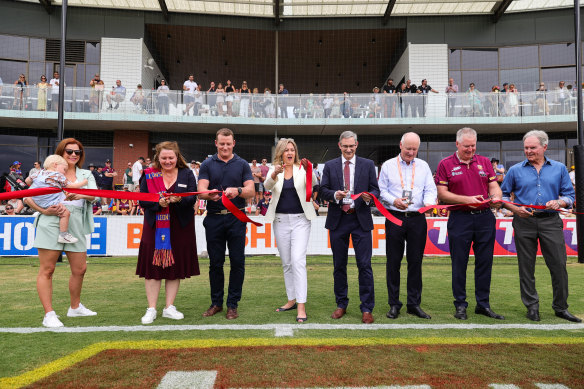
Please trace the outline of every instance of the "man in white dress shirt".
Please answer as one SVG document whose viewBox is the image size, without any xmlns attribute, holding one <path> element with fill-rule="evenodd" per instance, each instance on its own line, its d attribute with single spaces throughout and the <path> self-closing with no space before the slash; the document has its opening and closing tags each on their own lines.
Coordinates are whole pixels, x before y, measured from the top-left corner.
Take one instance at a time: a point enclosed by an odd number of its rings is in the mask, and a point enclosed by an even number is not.
<svg viewBox="0 0 584 389">
<path fill-rule="evenodd" d="M 425 216 L 417 211 L 424 206 L 436 204 L 437 196 L 437 189 L 433 179 L 431 170 L 426 162 L 416 157 L 420 144 L 420 138 L 416 133 L 410 132 L 403 135 L 400 144 L 400 153 L 397 157 L 390 159 L 383 164 L 379 179 L 379 185 L 381 200 L 391 213 L 403 222 L 402 226 L 398 226 L 386 219 L 386 254 L 387 258 L 386 271 L 388 294 L 390 309 L 386 316 L 391 319 L 396 319 L 402 306 L 399 296 L 400 280 L 400 268 L 405 246 L 408 265 L 407 288 L 407 312 L 424 319 L 432 318 L 420 308 L 422 288 L 422 260 L 427 238 L 427 224 Z"/>
</svg>

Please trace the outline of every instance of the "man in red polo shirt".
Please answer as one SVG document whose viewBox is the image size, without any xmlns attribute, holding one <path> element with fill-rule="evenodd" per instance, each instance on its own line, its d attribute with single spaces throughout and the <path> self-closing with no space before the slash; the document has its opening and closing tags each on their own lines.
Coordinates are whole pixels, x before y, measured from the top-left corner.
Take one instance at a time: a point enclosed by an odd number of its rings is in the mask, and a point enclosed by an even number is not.
<svg viewBox="0 0 584 389">
<path fill-rule="evenodd" d="M 495 203 L 491 201 L 502 199 L 502 193 L 496 179 L 496 175 L 488 158 L 476 154 L 477 132 L 470 128 L 462 128 L 457 132 L 456 141 L 457 153 L 440 161 L 435 178 L 439 201 L 448 204 L 478 204 L 475 206 L 463 205 L 451 208 L 447 228 L 452 264 L 452 287 L 456 311 L 455 318 L 463 320 L 467 319 L 466 309 L 468 305 L 466 301 L 466 275 L 471 243 L 475 254 L 475 294 L 477 305 L 474 313 L 503 321 L 504 317 L 491 310 L 489 301 L 496 221 L 490 207 L 500 207 L 501 203 Z M 491 202 L 483 202 L 490 198 Z"/>
</svg>

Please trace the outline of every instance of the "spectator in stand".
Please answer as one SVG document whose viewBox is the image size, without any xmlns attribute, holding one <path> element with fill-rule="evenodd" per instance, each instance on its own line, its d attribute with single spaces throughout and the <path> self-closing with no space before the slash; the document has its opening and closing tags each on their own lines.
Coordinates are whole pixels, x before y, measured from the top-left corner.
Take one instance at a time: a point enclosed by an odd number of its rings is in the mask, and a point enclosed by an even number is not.
<svg viewBox="0 0 584 389">
<path fill-rule="evenodd" d="M 126 199 L 117 199 L 116 202 L 116 211 L 118 215 L 128 215 L 132 214 L 134 210 L 133 209 L 134 204 L 133 204 L 132 200 Z M 129 190 L 128 186 L 124 185 L 124 189 L 123 190 L 124 192 L 128 192 Z"/>
<path fill-rule="evenodd" d="M 343 92 L 343 100 L 341 104 L 341 110 L 342 116 L 346 118 L 350 118 L 352 115 L 352 103 L 347 92 Z"/>
<path fill-rule="evenodd" d="M 106 95 L 106 99 L 110 110 L 119 108 L 119 103 L 124 101 L 126 94 L 126 88 L 121 84 L 121 80 L 116 80 L 116 85 L 108 95 Z M 112 101 L 116 103 L 115 107 L 112 106 Z"/>
<path fill-rule="evenodd" d="M 470 116 L 483 116 L 483 110 L 482 95 L 475 87 L 475 83 L 470 83 L 469 88 L 466 94 L 470 105 L 470 113 L 469 111 Z"/>
<path fill-rule="evenodd" d="M 117 172 L 111 167 L 111 162 L 108 158 L 105 162 L 105 168 L 103 169 L 102 188 L 104 190 L 113 190 L 113 181 L 115 176 L 117 176 Z M 109 204 L 111 199 L 103 197 L 101 201 L 105 204 Z"/>
<path fill-rule="evenodd" d="M 99 198 L 97 198 L 93 204 L 93 215 L 101 215 L 103 211 L 102 212 L 102 207 L 101 202 Z"/>
<path fill-rule="evenodd" d="M 257 87 L 252 89 L 252 116 L 255 117 L 259 117 L 263 116 L 261 114 L 262 110 L 260 104 L 260 98 L 259 94 L 260 94 L 259 90 Z"/>
<path fill-rule="evenodd" d="M 27 86 L 28 88 L 28 83 L 24 74 L 20 74 L 18 79 L 14 83 L 14 96 L 13 109 L 17 109 L 20 110 L 24 109 L 24 99 L 28 91 Z"/>
<path fill-rule="evenodd" d="M 508 116 L 519 116 L 519 91 L 515 88 L 515 84 L 510 84 L 508 92 L 507 91 L 506 102 L 505 100 L 506 105 L 505 109 Z"/>
<path fill-rule="evenodd" d="M 201 162 L 196 161 L 192 160 L 194 161 L 191 161 L 191 165 L 190 167 L 192 172 L 195 177 L 196 182 L 198 183 L 198 179 L 200 167 Z"/>
<path fill-rule="evenodd" d="M 239 116 L 247 118 L 249 116 L 250 96 L 251 92 L 248 86 L 246 81 L 242 81 L 242 86 L 240 91 L 241 97 L 240 105 Z"/>
<path fill-rule="evenodd" d="M 105 88 L 105 85 L 99 74 L 95 74 L 94 78 L 90 81 L 89 85 L 91 88 L 89 100 L 90 108 L 90 112 L 97 113 L 95 112 L 100 112 L 101 108 L 101 104 L 103 97 L 103 92 Z"/>
<path fill-rule="evenodd" d="M 130 215 L 142 215 L 144 214 L 143 209 L 142 209 L 138 200 L 132 200 L 132 203 L 133 207 L 130 213 Z M 140 188 L 139 186 L 134 188 L 134 192 L 140 192 Z"/>
<path fill-rule="evenodd" d="M 194 75 L 190 74 L 188 78 L 183 85 L 184 96 L 183 97 L 183 101 L 185 105 L 185 110 L 183 111 L 183 115 L 189 115 L 190 109 L 194 107 L 195 103 L 195 92 L 197 89 L 197 84 L 194 80 Z"/>
<path fill-rule="evenodd" d="M 266 178 L 269 171 L 269 166 L 267 166 L 267 160 L 265 157 L 261 162 L 260 169 L 261 173 L 260 184 L 260 198 L 264 196 L 263 195 L 265 191 L 264 183 Z"/>
<path fill-rule="evenodd" d="M 283 118 L 287 118 L 288 116 L 287 109 L 288 105 L 287 100 L 287 96 L 283 96 L 289 94 L 289 93 L 287 89 L 285 89 L 284 84 L 279 84 L 278 96 L 279 95 L 283 95 L 281 96 L 283 97 L 278 100 L 278 105 L 280 109 L 280 117 Z"/>
<path fill-rule="evenodd" d="M 132 175 L 133 187 L 134 185 L 133 191 L 136 191 L 136 188 L 139 188 L 139 181 L 142 175 L 143 170 L 145 162 L 144 156 L 143 158 L 142 156 L 138 158 L 138 159 L 132 166 Z"/>
<path fill-rule="evenodd" d="M 123 177 L 123 182 L 124 186 L 128 186 L 129 189 L 130 187 L 130 191 L 133 191 L 132 171 L 132 163 L 128 161 Z"/>
<path fill-rule="evenodd" d="M 374 86 L 373 91 L 373 95 L 371 95 L 368 105 L 369 111 L 367 115 L 367 117 L 372 118 L 376 118 L 378 115 L 381 109 L 380 105 L 376 95 L 379 95 L 379 88 Z"/>
<path fill-rule="evenodd" d="M 8 199 L 6 206 L 10 206 L 14 208 L 15 215 L 16 214 L 20 214 L 24 209 L 24 204 L 22 200 L 20 199 L 10 199 L 9 201 Z"/>
<path fill-rule="evenodd" d="M 492 166 L 497 178 L 497 182 L 500 184 L 503 182 L 505 174 L 505 169 L 504 165 L 499 163 L 500 162 L 497 158 L 492 158 L 491 161 Z"/>
<path fill-rule="evenodd" d="M 418 87 L 410 82 L 412 81 L 408 79 L 406 82 L 406 88 L 411 95 L 407 97 L 406 104 L 406 111 L 410 111 L 410 117 L 417 117 L 419 112 L 419 103 L 417 95 L 418 93 Z"/>
<path fill-rule="evenodd" d="M 37 110 L 42 111 L 46 111 L 47 109 L 47 92 L 50 87 L 50 85 L 47 81 L 46 75 L 42 75 L 39 84 L 37 84 L 38 91 L 37 100 Z"/>
<path fill-rule="evenodd" d="M 4 209 L 4 213 L 3 211 L 2 215 L 12 216 L 15 216 L 16 214 L 14 206 L 10 204 L 7 204 Z"/>
<path fill-rule="evenodd" d="M 540 82 L 539 87 L 535 92 L 535 102 L 537 109 L 537 114 L 542 114 L 549 115 L 550 111 L 549 106 L 547 100 L 547 90 L 545 87 L 545 83 Z"/>
<path fill-rule="evenodd" d="M 406 83 L 401 83 L 398 88 L 399 102 L 400 117 L 406 117 L 407 115 L 408 94 L 409 92 L 407 88 Z"/>
<path fill-rule="evenodd" d="M 21 163 L 18 161 L 14 161 L 10 168 L 10 172 L 9 172 L 11 191 L 27 189 L 21 169 Z"/>
<path fill-rule="evenodd" d="M 384 103 L 384 117 L 388 118 L 389 117 L 395 117 L 396 103 L 396 99 L 394 95 L 396 92 L 396 88 L 393 83 L 393 79 L 389 78 L 385 84 L 382 89 L 383 94 L 389 95 L 391 96 L 385 96 Z"/>
<path fill-rule="evenodd" d="M 575 188 L 575 167 L 576 166 L 572 165 L 569 172 L 569 176 L 572 184 Z"/>
<path fill-rule="evenodd" d="M 202 107 L 204 103 L 204 97 L 205 97 L 201 91 L 201 85 L 197 85 L 195 92 L 195 102 L 193 110 L 193 116 L 199 116 L 200 114 L 199 112 Z"/>
<path fill-rule="evenodd" d="M 215 84 L 213 80 L 212 82 L 211 80 L 209 89 L 207 91 L 207 103 L 211 109 L 216 106 L 216 89 L 217 89 Z M 210 111 L 213 112 L 213 110 Z"/>
<path fill-rule="evenodd" d="M 147 100 L 146 100 L 143 88 L 141 84 L 138 84 L 136 89 L 133 94 L 130 100 L 136 107 L 140 112 L 146 112 L 146 106 Z"/>
<path fill-rule="evenodd" d="M 439 92 L 428 85 L 427 80 L 423 79 L 418 89 L 418 93 L 422 94 L 424 96 L 422 101 L 421 102 L 422 111 L 421 113 L 421 117 L 426 117 L 426 109 L 428 96 L 429 92 L 434 92 L 432 93 L 438 94 Z"/>
<path fill-rule="evenodd" d="M 146 168 L 147 167 L 152 167 L 153 165 L 150 158 L 147 157 L 145 161 Z"/>
<path fill-rule="evenodd" d="M 226 94 L 225 103 L 226 101 L 227 111 L 227 116 L 234 116 L 233 111 L 233 105 L 235 89 L 232 84 L 231 80 L 227 80 L 226 85 L 224 90 Z"/>
<path fill-rule="evenodd" d="M 499 108 L 500 116 L 508 116 L 506 110 L 506 104 L 507 98 L 509 91 L 509 83 L 505 83 L 501 86 L 504 88 L 500 91 L 499 100 Z"/>
<path fill-rule="evenodd" d="M 276 113 L 274 101 L 273 97 L 271 95 L 271 91 L 269 88 L 265 88 L 264 91 L 264 97 L 261 103 L 261 105 L 263 108 L 264 116 L 268 118 L 274 118 Z"/>
<path fill-rule="evenodd" d="M 329 93 L 327 93 L 322 101 L 323 106 L 324 110 L 324 117 L 326 118 L 330 117 L 332 109 L 333 99 Z"/>
<path fill-rule="evenodd" d="M 217 86 L 216 92 L 216 96 L 217 112 L 218 116 L 224 116 L 223 103 L 224 105 L 225 99 L 225 90 L 222 83 L 220 81 Z"/>
<path fill-rule="evenodd" d="M 258 204 L 260 196 L 260 186 L 261 182 L 262 174 L 260 166 L 257 165 L 257 160 L 253 158 L 251 166 L 251 170 L 253 178 L 255 191 L 255 197 L 250 198 L 249 203 L 250 205 L 254 204 Z"/>
<path fill-rule="evenodd" d="M 52 111 L 56 111 L 58 110 L 59 98 L 59 92 L 60 76 L 58 72 L 54 72 L 53 77 L 49 82 L 51 86 L 51 109 Z"/>
<path fill-rule="evenodd" d="M 569 91 L 565 86 L 565 81 L 560 81 L 555 91 L 556 97 L 559 104 L 557 107 L 557 111 L 556 114 L 562 114 L 566 113 L 565 106 L 566 108 L 566 102 L 568 102 L 570 97 L 570 93 Z"/>
<path fill-rule="evenodd" d="M 165 80 L 161 80 L 160 85 L 157 89 L 157 103 L 158 113 L 167 115 L 169 112 L 169 99 L 168 94 L 170 91 L 168 86 Z"/>
<path fill-rule="evenodd" d="M 272 197 L 271 192 L 267 191 L 263 193 L 262 192 L 262 197 L 259 202 L 256 208 L 255 214 L 256 216 L 260 215 L 265 216 L 269 207 L 270 202 L 271 198 Z"/>
<path fill-rule="evenodd" d="M 30 176 L 31 176 L 36 173 L 40 172 L 41 168 L 41 165 L 39 161 L 35 161 L 33 164 L 33 168 L 29 170 L 27 177 Z"/>
<path fill-rule="evenodd" d="M 459 90 L 458 85 L 454 83 L 454 79 L 453 78 L 449 78 L 448 84 L 445 90 L 446 95 L 447 93 L 448 99 L 448 113 L 449 117 L 453 117 L 456 103 L 456 94 L 457 94 Z"/>
<path fill-rule="evenodd" d="M 498 110 L 500 105 L 499 103 L 500 93 L 500 89 L 497 85 L 493 85 L 490 93 L 487 97 L 485 102 L 486 110 L 491 117 L 498 117 L 499 113 Z"/>
</svg>

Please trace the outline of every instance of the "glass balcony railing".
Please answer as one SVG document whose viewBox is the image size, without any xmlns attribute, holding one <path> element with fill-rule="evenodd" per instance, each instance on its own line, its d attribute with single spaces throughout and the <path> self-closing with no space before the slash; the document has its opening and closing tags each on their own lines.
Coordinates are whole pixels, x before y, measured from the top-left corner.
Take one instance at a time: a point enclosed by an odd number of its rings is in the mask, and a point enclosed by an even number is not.
<svg viewBox="0 0 584 389">
<path fill-rule="evenodd" d="M 66 87 L 64 111 L 70 113 L 119 114 L 215 117 L 219 120 L 231 117 L 250 118 L 317 119 L 321 120 L 338 119 L 442 118 L 455 117 L 514 117 L 564 115 L 574 115 L 576 110 L 576 93 L 554 91 L 544 92 L 494 93 L 422 94 L 308 94 L 291 95 L 222 93 L 197 92 L 192 95 L 181 91 L 160 91 L 128 88 L 124 94 L 113 91 Z M 13 85 L 1 85 L 0 90 L 0 117 L 3 110 L 44 111 L 57 111 L 58 91 L 53 92 L 50 87 L 44 89 L 37 86 L 20 87 Z"/>
</svg>

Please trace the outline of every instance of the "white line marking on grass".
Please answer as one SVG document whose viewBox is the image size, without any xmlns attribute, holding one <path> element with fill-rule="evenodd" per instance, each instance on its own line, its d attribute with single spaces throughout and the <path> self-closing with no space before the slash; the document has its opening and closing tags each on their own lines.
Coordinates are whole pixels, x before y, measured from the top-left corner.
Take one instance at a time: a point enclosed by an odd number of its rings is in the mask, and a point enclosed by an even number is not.
<svg viewBox="0 0 584 389">
<path fill-rule="evenodd" d="M 291 326 L 287 326 L 285 327 L 279 327 L 275 329 L 275 336 L 278 337 L 290 337 L 294 336 L 294 330 Z"/>
<path fill-rule="evenodd" d="M 520 389 L 520 387 L 515 385 L 509 384 L 489 384 L 489 388 L 494 389 Z"/>
<path fill-rule="evenodd" d="M 170 371 L 163 377 L 157 389 L 213 389 L 218 371 L 194 371 L 190 372 L 186 371 Z"/>
<path fill-rule="evenodd" d="M 539 383 L 535 383 L 534 385 L 539 388 L 542 389 L 570 389 L 569 387 L 561 384 L 549 384 Z"/>
<path fill-rule="evenodd" d="M 461 330 L 473 330 L 480 329 L 493 330 L 520 329 L 545 331 L 568 330 L 584 330 L 584 324 L 456 324 L 308 324 L 299 325 L 276 324 L 250 325 L 246 324 L 238 325 L 234 324 L 224 325 L 170 325 L 148 326 L 139 325 L 135 326 L 98 326 L 50 328 L 38 327 L 8 327 L 0 328 L 0 333 L 15 333 L 26 334 L 42 332 L 69 333 L 112 332 L 146 332 L 169 331 L 184 331 L 231 330 L 235 331 L 258 330 L 274 331 L 284 333 L 290 329 L 295 330 L 356 330 L 360 331 L 367 330 L 406 330 L 410 329 L 427 330 L 444 330 L 448 329 Z"/>
</svg>

